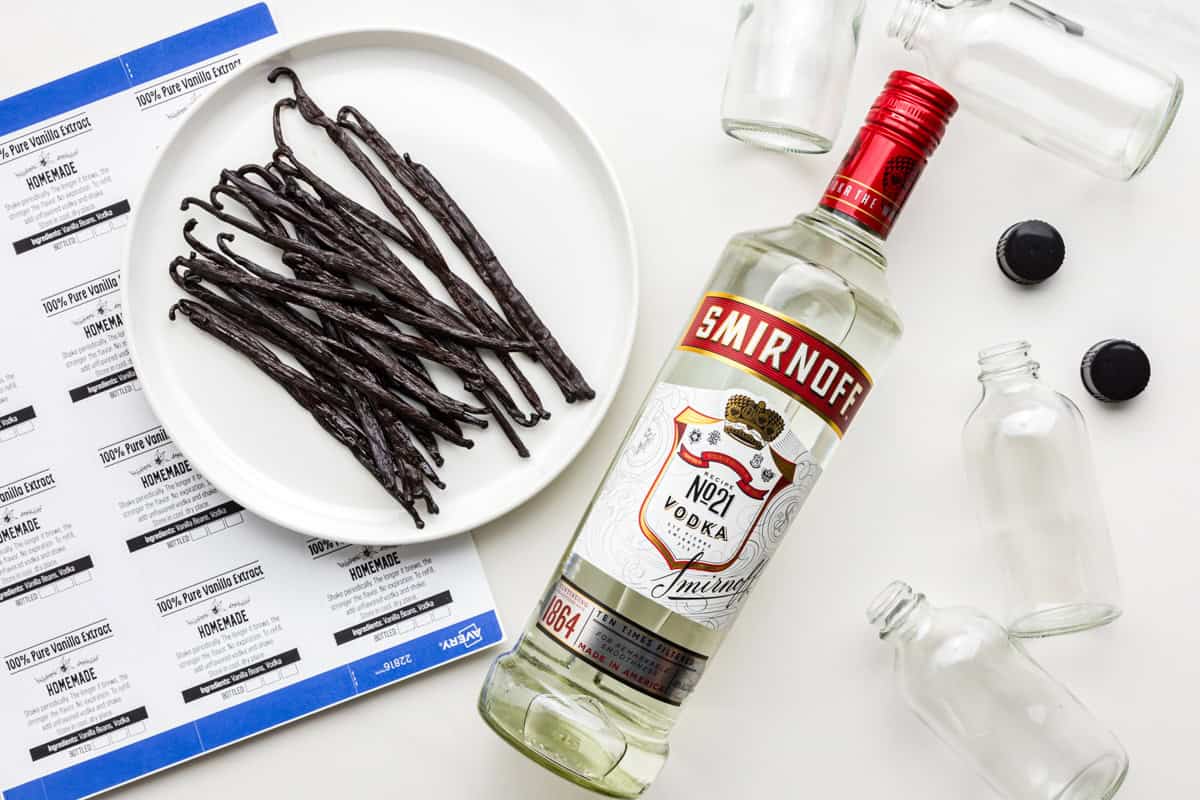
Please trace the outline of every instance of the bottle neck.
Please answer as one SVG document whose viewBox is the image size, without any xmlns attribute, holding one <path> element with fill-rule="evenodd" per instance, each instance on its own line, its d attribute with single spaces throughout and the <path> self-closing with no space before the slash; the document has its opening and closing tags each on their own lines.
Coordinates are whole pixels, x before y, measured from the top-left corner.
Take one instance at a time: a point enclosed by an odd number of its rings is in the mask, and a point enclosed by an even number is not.
<svg viewBox="0 0 1200 800">
<path fill-rule="evenodd" d="M 957 103 L 951 95 L 932 81 L 910 72 L 898 70 L 891 74 L 883 90 L 869 109 L 864 122 L 836 171 L 822 193 L 813 217 L 882 258 L 881 242 L 886 238 L 932 154 L 942 139 L 948 121 L 957 109 Z"/>
<path fill-rule="evenodd" d="M 907 51 L 919 45 L 920 36 L 932 14 L 936 13 L 936 4 L 931 0 L 896 0 L 892 15 L 888 23 L 887 30 L 888 36 L 898 39 Z"/>
<path fill-rule="evenodd" d="M 832 211 L 822 206 L 817 206 L 811 211 L 800 216 L 797 221 L 810 227 L 821 233 L 827 238 L 837 242 L 860 256 L 881 270 L 886 270 L 887 262 L 884 247 L 884 240 L 871 229 L 851 217 L 836 211 Z"/>
<path fill-rule="evenodd" d="M 1031 345 L 1025 341 L 1011 341 L 980 351 L 978 361 L 980 372 L 978 377 L 983 386 L 985 392 L 992 386 L 1003 384 L 1007 385 L 1037 380 L 1040 366 L 1030 355 Z"/>
<path fill-rule="evenodd" d="M 916 593 L 907 583 L 896 581 L 887 586 L 873 601 L 867 612 L 868 621 L 879 628 L 879 638 L 897 643 L 909 641 L 923 634 L 931 626 L 933 610 L 924 595 Z"/>
</svg>

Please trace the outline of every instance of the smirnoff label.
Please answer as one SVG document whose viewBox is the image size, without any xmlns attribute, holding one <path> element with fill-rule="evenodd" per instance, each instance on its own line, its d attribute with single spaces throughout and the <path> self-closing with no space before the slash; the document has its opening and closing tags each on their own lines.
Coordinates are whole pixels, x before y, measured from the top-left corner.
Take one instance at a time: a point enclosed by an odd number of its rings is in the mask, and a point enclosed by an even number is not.
<svg viewBox="0 0 1200 800">
<path fill-rule="evenodd" d="M 661 383 L 655 387 L 637 424 L 601 488 L 572 551 L 631 588 L 675 612 L 718 630 L 729 625 L 782 539 L 821 472 L 805 445 L 788 428 L 780 411 L 750 391 L 741 388 L 716 390 Z"/>
<path fill-rule="evenodd" d="M 864 368 L 836 345 L 800 323 L 779 314 L 767 307 L 730 294 L 711 292 L 704 296 L 679 345 L 679 349 L 715 358 L 765 380 L 803 404 L 822 418 L 839 437 L 844 435 L 871 389 L 872 381 Z"/>
<path fill-rule="evenodd" d="M 545 599 L 536 623 L 539 629 L 564 648 L 625 684 L 671 705 L 680 705 L 693 690 L 709 660 L 701 654 L 678 646 L 623 616 L 594 598 L 563 575 L 552 588 Z"/>
</svg>

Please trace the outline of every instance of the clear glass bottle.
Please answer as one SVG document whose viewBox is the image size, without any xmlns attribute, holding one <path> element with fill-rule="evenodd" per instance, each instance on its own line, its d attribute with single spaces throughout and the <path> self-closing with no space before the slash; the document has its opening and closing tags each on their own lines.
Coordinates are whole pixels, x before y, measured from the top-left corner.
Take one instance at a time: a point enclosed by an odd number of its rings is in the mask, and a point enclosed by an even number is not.
<svg viewBox="0 0 1200 800">
<path fill-rule="evenodd" d="M 900 335 L 902 325 L 888 298 L 882 241 L 955 108 L 954 98 L 918 75 L 894 73 L 817 209 L 785 226 L 734 237 L 717 265 L 695 315 L 666 362 L 587 510 L 542 599 L 516 646 L 494 663 L 478 700 L 481 715 L 502 737 L 540 764 L 581 785 L 613 796 L 636 797 L 655 779 L 667 757 L 667 740 L 680 710 L 774 550 L 871 388 L 869 371 L 879 370 Z"/>
<path fill-rule="evenodd" d="M 1020 341 L 995 346 L 979 353 L 982 398 L 966 422 L 963 433 L 963 448 L 967 475 L 981 524 L 1006 569 L 1009 629 L 1015 637 L 1040 637 L 1078 631 L 1109 623 L 1121 615 L 1120 591 L 1114 554 L 1092 461 L 1090 442 L 1082 414 L 1072 401 L 1041 382 L 1027 342 Z"/>
<path fill-rule="evenodd" d="M 722 127 L 732 137 L 764 148 L 794 153 L 828 153 L 843 121 L 847 90 L 856 57 L 864 0 L 746 0 L 741 6 L 722 102 Z"/>
<path fill-rule="evenodd" d="M 895 581 L 878 596 L 868 610 L 868 620 L 880 628 L 880 638 L 895 646 L 894 672 L 899 689 L 912 711 L 943 741 L 972 764 L 997 793 L 1009 800 L 1108 800 L 1120 789 L 1129 768 L 1128 756 L 1119 742 L 1068 689 L 1045 672 L 999 624 L 971 608 L 936 608 L 906 584 Z"/>
<path fill-rule="evenodd" d="M 1170 128 L 1182 98 L 1183 82 L 1172 70 L 1128 51 L 1099 34 L 1030 0 L 898 0 L 887 31 L 907 48 L 923 52 L 932 76 L 956 95 L 966 109 L 1042 148 L 1115 180 L 1129 180 L 1149 163 Z"/>
</svg>

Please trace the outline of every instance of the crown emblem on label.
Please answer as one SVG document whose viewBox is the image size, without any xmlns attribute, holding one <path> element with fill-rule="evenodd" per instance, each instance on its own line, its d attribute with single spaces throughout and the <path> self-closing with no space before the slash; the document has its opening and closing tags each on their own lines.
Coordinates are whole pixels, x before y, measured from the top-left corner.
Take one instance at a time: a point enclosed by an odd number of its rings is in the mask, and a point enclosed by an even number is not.
<svg viewBox="0 0 1200 800">
<path fill-rule="evenodd" d="M 746 395 L 734 394 L 727 400 L 725 411 L 726 422 L 725 431 L 730 436 L 755 449 L 759 449 L 779 436 L 783 431 L 785 423 L 781 415 L 767 407 L 765 401 L 755 401 Z"/>
</svg>

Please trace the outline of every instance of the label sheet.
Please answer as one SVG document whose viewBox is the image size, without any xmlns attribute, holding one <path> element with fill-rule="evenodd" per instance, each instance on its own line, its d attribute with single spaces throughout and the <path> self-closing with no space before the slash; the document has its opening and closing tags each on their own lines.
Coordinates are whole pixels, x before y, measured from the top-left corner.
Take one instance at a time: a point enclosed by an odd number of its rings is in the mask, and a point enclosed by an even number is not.
<svg viewBox="0 0 1200 800">
<path fill-rule="evenodd" d="M 154 154 L 191 104 L 254 55 L 277 32 L 269 10 L 260 3 L 0 102 L 0 559 L 0 784 L 4 800 L 55 800 L 87 796 L 495 644 L 503 636 L 471 537 L 402 548 L 367 548 L 296 535 L 256 518 L 205 481 L 154 418 L 144 399 L 124 342 L 119 265 L 131 208 Z"/>
</svg>

